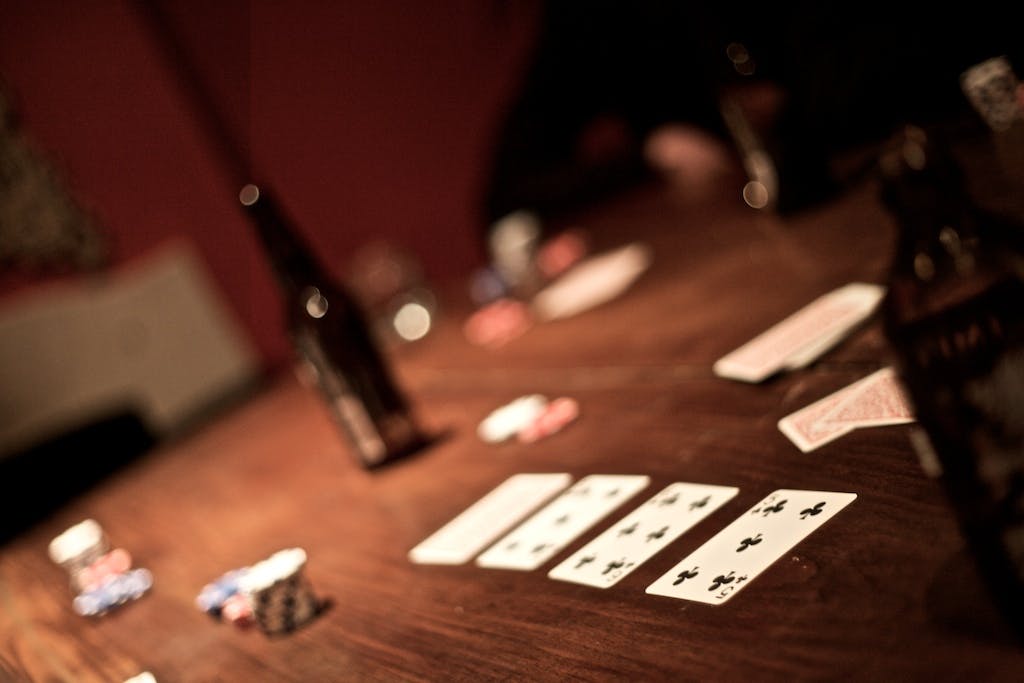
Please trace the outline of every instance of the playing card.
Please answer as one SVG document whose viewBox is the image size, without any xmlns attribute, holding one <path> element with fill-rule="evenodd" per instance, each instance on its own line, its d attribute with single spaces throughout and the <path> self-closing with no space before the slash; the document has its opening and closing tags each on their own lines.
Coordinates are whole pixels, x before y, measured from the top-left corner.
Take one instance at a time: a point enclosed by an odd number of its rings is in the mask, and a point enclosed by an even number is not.
<svg viewBox="0 0 1024 683">
<path fill-rule="evenodd" d="M 673 483 L 612 526 L 549 572 L 550 578 L 604 588 L 612 586 L 737 494 L 738 488 L 688 483 Z"/>
<path fill-rule="evenodd" d="M 856 498 L 856 494 L 848 493 L 782 489 L 772 493 L 680 562 L 646 589 L 646 593 L 713 604 L 723 604 L 776 561 Z"/>
<path fill-rule="evenodd" d="M 763 380 L 781 370 L 802 367 L 813 361 L 837 343 L 872 313 L 884 294 L 884 287 L 863 283 L 851 283 L 822 296 L 737 349 L 718 360 L 712 370 L 721 377 L 755 383 Z"/>
<path fill-rule="evenodd" d="M 510 477 L 407 553 L 411 561 L 424 564 L 460 564 L 469 560 L 481 550 L 539 506 L 571 483 L 572 477 L 565 473 L 546 473 L 542 474 L 518 474 Z"/>
<path fill-rule="evenodd" d="M 850 333 L 850 327 L 844 326 L 837 329 L 830 334 L 819 337 L 806 346 L 802 347 L 799 351 L 787 357 L 782 369 L 788 371 L 798 370 L 808 366 L 841 341 Z"/>
<path fill-rule="evenodd" d="M 822 446 L 859 427 L 881 426 L 907 423 L 914 421 L 912 410 L 893 369 L 886 367 L 844 388 L 781 419 L 778 423 L 779 429 L 805 453 Z"/>
<path fill-rule="evenodd" d="M 539 320 L 551 320 L 573 316 L 607 302 L 622 294 L 649 268 L 652 257 L 652 250 L 647 244 L 633 243 L 624 247 L 591 257 L 577 264 L 570 270 L 537 294 L 532 301 L 532 310 Z"/>
<path fill-rule="evenodd" d="M 914 421 L 913 410 L 894 369 L 889 366 L 877 371 L 860 382 L 859 390 L 849 395 L 821 420 L 828 425 L 845 425 L 852 424 L 856 428 L 902 424 Z"/>
<path fill-rule="evenodd" d="M 858 382 L 843 388 L 781 419 L 777 424 L 779 429 L 804 452 L 809 452 L 853 430 L 855 425 L 848 423 L 824 423 L 823 419 L 848 398 L 859 390 Z"/>
<path fill-rule="evenodd" d="M 582 479 L 499 541 L 477 558 L 476 563 L 484 567 L 524 570 L 536 569 L 596 523 L 649 484 L 649 477 L 642 475 L 591 475 Z"/>
</svg>

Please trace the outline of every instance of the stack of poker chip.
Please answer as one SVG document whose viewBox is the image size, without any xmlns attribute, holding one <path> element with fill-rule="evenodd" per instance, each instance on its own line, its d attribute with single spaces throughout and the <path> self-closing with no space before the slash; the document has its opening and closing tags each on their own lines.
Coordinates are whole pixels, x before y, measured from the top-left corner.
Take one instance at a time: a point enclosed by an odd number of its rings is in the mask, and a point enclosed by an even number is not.
<svg viewBox="0 0 1024 683">
<path fill-rule="evenodd" d="M 66 530 L 50 542 L 49 551 L 50 558 L 69 573 L 72 590 L 77 594 L 73 602 L 74 611 L 85 616 L 99 616 L 113 608 L 140 597 L 152 587 L 152 574 L 146 569 L 131 569 L 132 559 L 126 550 L 118 548 L 111 550 L 107 539 L 101 527 L 95 520 L 87 519 Z"/>
<path fill-rule="evenodd" d="M 304 573 L 306 554 L 301 548 L 291 548 L 279 552 L 251 566 L 230 571 L 203 588 L 196 600 L 198 608 L 212 615 L 240 626 L 246 626 L 254 622 L 268 635 L 286 634 L 307 623 L 317 615 L 321 605 Z"/>
</svg>

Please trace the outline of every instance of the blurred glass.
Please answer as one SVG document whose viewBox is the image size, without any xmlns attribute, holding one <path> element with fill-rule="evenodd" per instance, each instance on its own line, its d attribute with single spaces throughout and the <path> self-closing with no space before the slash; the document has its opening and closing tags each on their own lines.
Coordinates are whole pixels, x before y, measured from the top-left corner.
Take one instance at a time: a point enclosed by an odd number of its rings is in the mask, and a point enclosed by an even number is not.
<svg viewBox="0 0 1024 683">
<path fill-rule="evenodd" d="M 404 344 L 426 337 L 433 327 L 438 313 L 438 297 L 426 282 L 420 261 L 412 253 L 390 242 L 376 241 L 361 246 L 353 256 L 347 271 L 349 284 L 372 319 L 374 330 L 382 342 L 391 345 Z"/>
</svg>

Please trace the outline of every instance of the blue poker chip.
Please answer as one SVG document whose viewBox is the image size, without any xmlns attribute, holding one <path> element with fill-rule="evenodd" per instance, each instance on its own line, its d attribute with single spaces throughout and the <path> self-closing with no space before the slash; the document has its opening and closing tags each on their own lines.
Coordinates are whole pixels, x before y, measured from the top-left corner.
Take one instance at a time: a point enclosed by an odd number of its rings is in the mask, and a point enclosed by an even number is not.
<svg viewBox="0 0 1024 683">
<path fill-rule="evenodd" d="M 139 568 L 109 577 L 97 588 L 82 593 L 73 600 L 73 607 L 76 612 L 85 616 L 98 616 L 117 606 L 136 599 L 146 593 L 152 586 L 152 574 L 148 570 Z"/>
<path fill-rule="evenodd" d="M 224 604 L 230 598 L 239 592 L 239 582 L 248 572 L 248 567 L 229 571 L 213 582 L 206 585 L 196 598 L 196 604 L 199 609 L 215 617 L 219 617 Z"/>
</svg>

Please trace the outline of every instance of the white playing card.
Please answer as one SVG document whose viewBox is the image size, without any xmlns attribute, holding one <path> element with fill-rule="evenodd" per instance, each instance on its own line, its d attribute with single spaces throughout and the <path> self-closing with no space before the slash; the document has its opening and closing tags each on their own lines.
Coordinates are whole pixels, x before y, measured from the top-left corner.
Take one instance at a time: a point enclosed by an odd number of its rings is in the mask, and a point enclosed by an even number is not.
<svg viewBox="0 0 1024 683">
<path fill-rule="evenodd" d="M 778 423 L 779 429 L 804 452 L 809 452 L 834 440 L 856 428 L 902 424 L 914 421 L 912 410 L 893 369 L 886 367 L 781 419 Z"/>
<path fill-rule="evenodd" d="M 603 588 L 612 586 L 736 495 L 738 488 L 688 483 L 675 483 L 670 485 L 600 535 L 549 572 L 550 578 Z"/>
<path fill-rule="evenodd" d="M 837 343 L 872 313 L 884 294 L 884 288 L 878 285 L 863 283 L 851 283 L 822 296 L 717 361 L 713 367 L 715 374 L 726 378 L 755 383 L 763 380 L 781 370 L 803 367 L 819 357 Z"/>
<path fill-rule="evenodd" d="M 477 558 L 476 564 L 483 567 L 528 570 L 536 569 L 596 523 L 649 484 L 649 477 L 642 475 L 591 475 L 582 479 L 499 541 Z"/>
<path fill-rule="evenodd" d="M 551 320 L 573 316 L 607 302 L 622 294 L 649 268 L 652 258 L 652 250 L 648 245 L 636 242 L 621 248 L 591 257 L 579 263 L 553 283 L 535 295 L 531 305 L 534 315 L 540 320 Z"/>
<path fill-rule="evenodd" d="M 571 483 L 571 475 L 564 473 L 530 473 L 511 476 L 433 534 L 409 551 L 408 555 L 411 561 L 423 564 L 460 564 L 466 562 L 532 511 Z"/>
<path fill-rule="evenodd" d="M 646 593 L 714 604 L 725 603 L 783 555 L 854 500 L 857 494 L 849 493 L 782 489 L 772 493 L 680 562 L 646 589 Z"/>
</svg>

